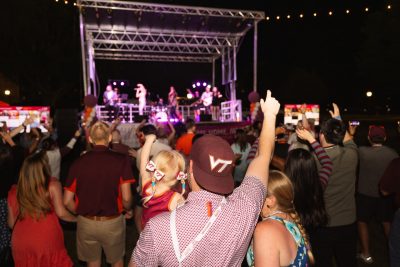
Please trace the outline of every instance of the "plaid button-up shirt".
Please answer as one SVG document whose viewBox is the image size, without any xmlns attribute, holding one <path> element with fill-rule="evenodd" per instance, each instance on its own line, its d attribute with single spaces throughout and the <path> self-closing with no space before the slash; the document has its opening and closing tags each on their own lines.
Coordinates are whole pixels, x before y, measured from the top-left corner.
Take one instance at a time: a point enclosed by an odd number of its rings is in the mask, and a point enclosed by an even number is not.
<svg viewBox="0 0 400 267">
<path fill-rule="evenodd" d="M 207 234 L 195 247 L 191 254 L 182 262 L 182 266 L 201 266 L 207 267 L 240 266 L 247 250 L 266 196 L 266 188 L 256 177 L 245 177 L 243 182 L 227 199 L 227 203 L 222 206 L 221 212 Z M 170 228 L 170 213 L 164 213 L 151 219 L 147 224 L 138 241 L 131 260 L 135 262 L 137 266 L 180 266 L 174 251 Z M 218 207 L 223 196 L 204 191 L 189 193 L 186 204 L 176 210 L 176 228 L 181 253 L 203 228 L 209 219 L 207 211 L 207 202 L 211 202 L 213 211 Z"/>
</svg>

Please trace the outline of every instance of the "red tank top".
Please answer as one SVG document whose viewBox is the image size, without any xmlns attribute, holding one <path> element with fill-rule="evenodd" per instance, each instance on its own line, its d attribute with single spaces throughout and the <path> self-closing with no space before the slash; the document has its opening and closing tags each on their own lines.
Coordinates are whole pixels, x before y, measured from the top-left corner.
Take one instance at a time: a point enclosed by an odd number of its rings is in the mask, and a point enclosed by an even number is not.
<svg viewBox="0 0 400 267">
<path fill-rule="evenodd" d="M 176 192 L 172 191 L 173 190 L 169 190 L 167 191 L 161 195 L 156 195 L 151 198 L 146 204 L 147 207 L 143 207 L 142 220 L 142 226 L 144 227 L 147 222 L 152 218 L 157 215 L 163 212 L 169 212 L 169 205 L 171 200 L 173 196 Z M 146 197 L 150 195 L 146 192 L 151 185 L 151 181 L 150 181 L 143 186 L 142 193 L 142 197 Z"/>
</svg>

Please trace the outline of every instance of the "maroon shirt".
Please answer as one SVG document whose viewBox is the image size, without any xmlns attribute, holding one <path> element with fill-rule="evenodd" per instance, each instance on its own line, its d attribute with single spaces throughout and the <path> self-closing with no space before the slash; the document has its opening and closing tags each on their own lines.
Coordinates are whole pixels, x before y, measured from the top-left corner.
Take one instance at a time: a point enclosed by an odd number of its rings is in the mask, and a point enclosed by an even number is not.
<svg viewBox="0 0 400 267">
<path fill-rule="evenodd" d="M 83 155 L 73 163 L 70 169 L 65 189 L 75 193 L 77 207 L 76 211 L 78 215 L 89 216 L 111 216 L 116 215 L 122 211 L 121 191 L 120 188 L 122 183 L 133 183 L 134 181 L 130 161 L 128 157 L 122 154 L 112 151 L 107 146 L 95 146 L 92 150 Z"/>
<path fill-rule="evenodd" d="M 380 182 L 380 186 L 381 190 L 386 192 L 390 194 L 395 194 L 396 202 L 397 207 L 400 207 L 400 158 L 399 158 L 392 160 L 388 167 L 386 169 L 382 177 Z"/>
</svg>

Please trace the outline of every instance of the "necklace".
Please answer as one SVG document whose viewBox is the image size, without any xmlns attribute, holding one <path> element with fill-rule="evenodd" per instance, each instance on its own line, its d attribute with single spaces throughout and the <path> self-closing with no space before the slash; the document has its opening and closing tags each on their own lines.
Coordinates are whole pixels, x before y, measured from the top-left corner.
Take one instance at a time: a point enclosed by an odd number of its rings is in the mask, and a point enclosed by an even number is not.
<svg viewBox="0 0 400 267">
<path fill-rule="evenodd" d="M 278 210 L 272 212 L 270 212 L 272 213 L 265 217 L 262 216 L 262 219 L 265 220 L 275 215 L 280 214 L 285 214 L 286 216 L 286 213 Z"/>
</svg>

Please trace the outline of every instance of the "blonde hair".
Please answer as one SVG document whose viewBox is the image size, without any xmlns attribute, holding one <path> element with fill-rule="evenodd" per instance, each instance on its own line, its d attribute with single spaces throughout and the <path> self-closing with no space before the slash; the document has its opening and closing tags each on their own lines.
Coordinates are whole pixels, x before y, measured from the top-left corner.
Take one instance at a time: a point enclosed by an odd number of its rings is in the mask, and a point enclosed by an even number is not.
<svg viewBox="0 0 400 267">
<path fill-rule="evenodd" d="M 174 151 L 161 151 L 152 159 L 156 166 L 156 169 L 164 173 L 165 176 L 159 181 L 156 182 L 154 176 L 152 179 L 153 183 L 152 188 L 152 195 L 142 198 L 143 206 L 147 208 L 146 204 L 154 195 L 156 191 L 156 183 L 163 183 L 171 188 L 175 186 L 178 181 L 177 177 L 180 171 L 185 172 L 185 161 L 183 156 L 179 152 L 172 150 Z M 183 185 L 182 196 L 185 192 L 185 188 Z M 181 182 L 184 183 L 184 181 Z"/>
<path fill-rule="evenodd" d="M 294 207 L 293 201 L 294 199 L 294 191 L 293 186 L 291 181 L 283 172 L 277 171 L 271 171 L 269 174 L 267 190 L 268 191 L 267 195 L 273 195 L 276 199 L 279 210 L 288 214 L 299 229 L 305 244 L 307 250 L 307 254 L 310 264 L 314 264 L 315 260 L 310 245 L 308 236 L 304 228 L 301 223 L 300 218 Z"/>
<path fill-rule="evenodd" d="M 98 121 L 92 125 L 89 130 L 89 135 L 93 142 L 95 143 L 102 142 L 100 141 L 108 142 L 109 140 L 110 133 L 110 129 L 109 125 L 104 122 L 100 121 Z"/>
<path fill-rule="evenodd" d="M 25 159 L 21 169 L 17 186 L 17 200 L 19 205 L 20 215 L 19 213 L 20 218 L 24 218 L 25 216 L 29 216 L 37 220 L 47 215 L 52 209 L 50 194 L 48 189 L 51 175 L 50 169 L 48 165 L 47 158 L 44 153 L 36 153 Z"/>
</svg>

